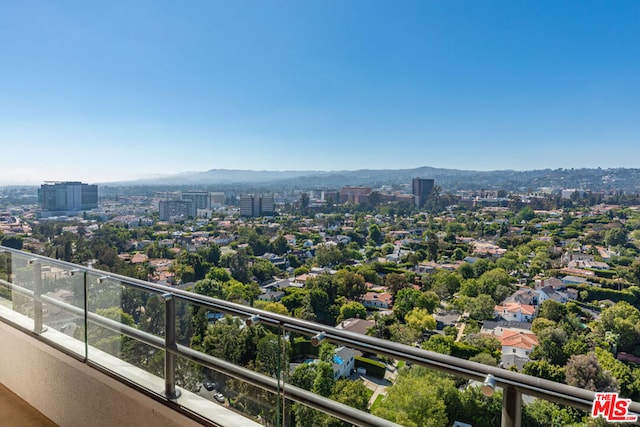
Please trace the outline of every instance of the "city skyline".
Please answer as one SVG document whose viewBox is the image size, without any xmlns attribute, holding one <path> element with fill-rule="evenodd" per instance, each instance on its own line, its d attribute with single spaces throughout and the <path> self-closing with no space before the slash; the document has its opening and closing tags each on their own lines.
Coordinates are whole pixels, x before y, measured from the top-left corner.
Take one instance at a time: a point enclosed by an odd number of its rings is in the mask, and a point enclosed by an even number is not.
<svg viewBox="0 0 640 427">
<path fill-rule="evenodd" d="M 640 5 L 636 2 L 470 2 L 296 2 L 192 3 L 189 8 L 146 1 L 94 5 L 73 1 L 56 4 L 37 1 L 0 5 L 0 54 L 3 59 L 0 105 L 0 139 L 3 149 L 0 185 L 39 184 L 46 180 L 95 182 L 116 181 L 210 169 L 309 170 L 405 169 L 423 166 L 472 170 L 639 167 L 640 57 L 638 50 Z"/>
</svg>

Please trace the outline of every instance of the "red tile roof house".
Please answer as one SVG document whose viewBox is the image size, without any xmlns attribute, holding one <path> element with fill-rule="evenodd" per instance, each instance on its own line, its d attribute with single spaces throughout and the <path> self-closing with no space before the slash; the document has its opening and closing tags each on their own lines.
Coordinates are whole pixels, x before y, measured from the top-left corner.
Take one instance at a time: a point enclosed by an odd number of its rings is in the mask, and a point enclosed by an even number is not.
<svg viewBox="0 0 640 427">
<path fill-rule="evenodd" d="M 538 343 L 536 335 L 532 333 L 528 333 L 520 331 L 516 331 L 505 329 L 501 338 L 500 339 L 502 346 L 502 362 L 505 369 L 515 364 L 519 366 L 529 360 L 529 354 Z"/>
<path fill-rule="evenodd" d="M 392 300 L 393 298 L 391 294 L 387 292 L 377 293 L 379 292 L 367 292 L 362 298 L 361 302 L 365 307 L 382 308 L 390 308 L 392 305 Z"/>
<path fill-rule="evenodd" d="M 520 322 L 531 321 L 535 318 L 536 306 L 512 302 L 506 302 L 502 305 L 496 305 L 494 308 L 494 313 L 505 320 L 510 321 L 518 321 Z"/>
</svg>

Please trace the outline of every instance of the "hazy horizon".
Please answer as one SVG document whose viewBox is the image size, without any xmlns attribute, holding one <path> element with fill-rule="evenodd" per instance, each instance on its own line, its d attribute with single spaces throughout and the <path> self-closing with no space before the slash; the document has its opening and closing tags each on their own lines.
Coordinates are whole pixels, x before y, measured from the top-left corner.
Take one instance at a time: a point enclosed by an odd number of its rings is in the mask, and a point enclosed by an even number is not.
<svg viewBox="0 0 640 427">
<path fill-rule="evenodd" d="M 46 180 L 110 182 L 213 169 L 260 170 L 307 170 L 409 169 L 425 166 L 476 171 L 637 167 L 640 154 L 640 56 L 638 51 L 640 3 L 629 0 L 614 2 L 511 2 L 370 1 L 196 2 L 189 4 L 161 4 L 148 0 L 94 4 L 77 1 L 55 3 L 38 0 L 0 5 L 0 54 L 4 61 L 0 89 L 0 141 L 3 147 L 0 185 L 39 184 Z"/>
</svg>

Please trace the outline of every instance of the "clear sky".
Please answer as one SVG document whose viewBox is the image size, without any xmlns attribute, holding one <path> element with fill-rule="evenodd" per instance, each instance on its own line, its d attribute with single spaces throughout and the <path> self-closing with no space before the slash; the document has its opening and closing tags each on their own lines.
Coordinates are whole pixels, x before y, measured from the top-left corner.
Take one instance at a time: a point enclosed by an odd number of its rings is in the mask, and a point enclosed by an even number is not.
<svg viewBox="0 0 640 427">
<path fill-rule="evenodd" d="M 318 170 L 405 168 L 428 166 L 476 170 L 593 167 L 640 167 L 640 1 L 534 0 L 477 1 L 435 0 L 404 1 L 344 0 L 166 1 L 148 0 L 71 1 L 27 0 L 0 2 L 0 184 L 40 183 L 44 180 L 78 180 L 94 182 L 209 169 Z"/>
</svg>

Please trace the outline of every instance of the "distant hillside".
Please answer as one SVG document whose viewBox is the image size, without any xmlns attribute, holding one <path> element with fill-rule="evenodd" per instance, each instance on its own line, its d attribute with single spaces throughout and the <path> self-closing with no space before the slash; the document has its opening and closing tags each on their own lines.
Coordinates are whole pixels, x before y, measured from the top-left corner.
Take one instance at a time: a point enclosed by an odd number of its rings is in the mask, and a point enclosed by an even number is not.
<svg viewBox="0 0 640 427">
<path fill-rule="evenodd" d="M 613 191 L 640 192 L 640 169 L 551 169 L 527 171 L 502 170 L 498 171 L 473 171 L 427 167 L 410 169 L 393 169 L 375 170 L 367 169 L 348 171 L 263 171 L 214 169 L 203 172 L 192 172 L 127 182 L 105 183 L 110 186 L 154 186 L 220 188 L 292 189 L 337 189 L 346 185 L 359 185 L 375 187 L 383 185 L 394 185 L 409 184 L 414 177 L 432 178 L 446 191 L 453 191 L 463 189 L 503 189 L 509 191 L 520 191 L 544 187 L 561 188 L 575 188 L 596 191 Z"/>
</svg>

